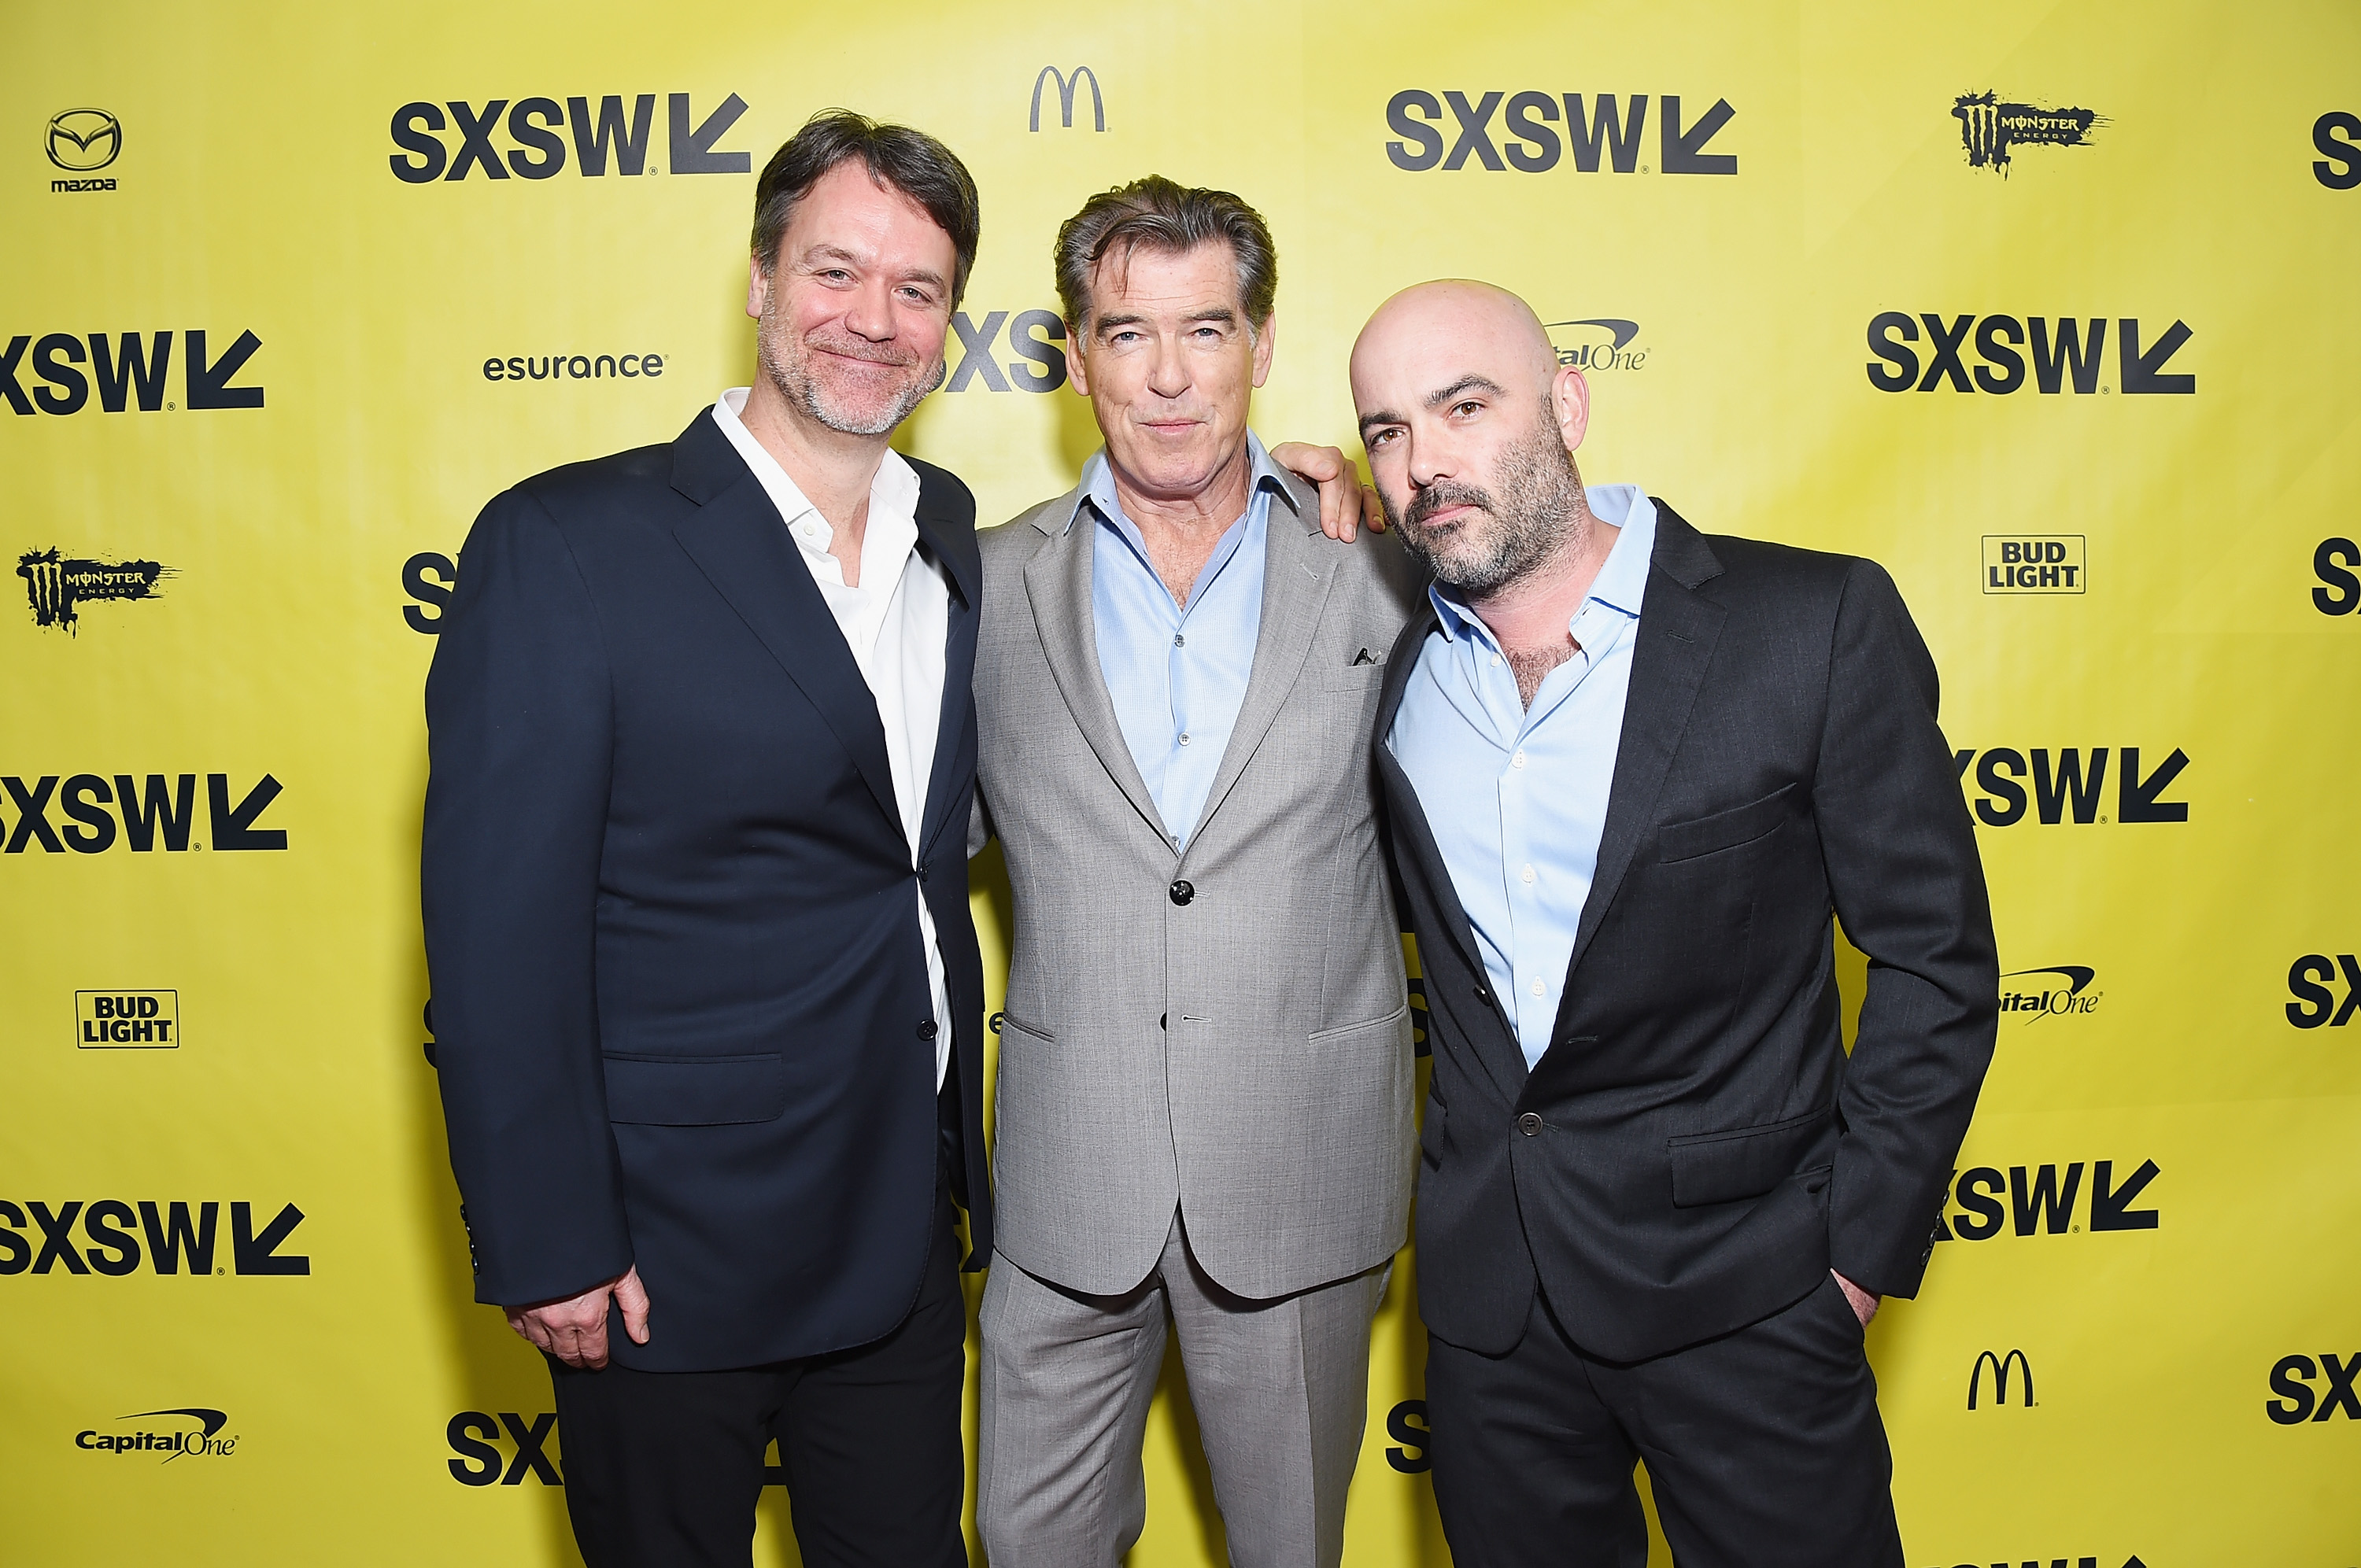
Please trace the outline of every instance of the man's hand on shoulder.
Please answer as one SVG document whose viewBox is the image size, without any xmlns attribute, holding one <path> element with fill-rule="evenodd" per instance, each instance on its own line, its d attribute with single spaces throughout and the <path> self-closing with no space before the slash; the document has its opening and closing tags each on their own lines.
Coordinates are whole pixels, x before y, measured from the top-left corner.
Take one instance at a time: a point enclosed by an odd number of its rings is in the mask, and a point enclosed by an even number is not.
<svg viewBox="0 0 2361 1568">
<path fill-rule="evenodd" d="M 1382 505 L 1375 490 L 1360 483 L 1357 474 L 1340 448 L 1287 441 L 1269 449 L 1272 461 L 1318 488 L 1322 530 L 1331 538 L 1350 543 L 1364 522 L 1373 533 L 1386 531 Z"/>
<path fill-rule="evenodd" d="M 1831 1274 L 1864 1329 L 1877 1311 L 1881 1302 L 1881 1297 L 1863 1290 L 1844 1276 L 1831 1269 Z"/>
<path fill-rule="evenodd" d="M 608 1331 L 609 1295 L 622 1310 L 626 1331 L 636 1344 L 648 1343 L 649 1298 L 633 1266 L 621 1276 L 573 1298 L 504 1310 L 512 1330 L 543 1351 L 573 1367 L 598 1369 L 609 1361 Z"/>
</svg>

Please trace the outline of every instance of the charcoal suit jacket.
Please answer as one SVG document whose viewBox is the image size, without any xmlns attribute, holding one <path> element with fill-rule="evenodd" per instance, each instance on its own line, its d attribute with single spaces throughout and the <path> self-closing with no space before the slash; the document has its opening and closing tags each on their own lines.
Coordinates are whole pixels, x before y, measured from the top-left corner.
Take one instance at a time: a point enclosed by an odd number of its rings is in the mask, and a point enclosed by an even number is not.
<svg viewBox="0 0 2361 1568">
<path fill-rule="evenodd" d="M 1521 1338 L 1537 1288 L 1575 1343 L 1609 1361 L 1639 1361 L 1755 1322 L 1800 1299 L 1834 1268 L 1872 1293 L 1908 1297 L 1918 1288 L 1941 1201 L 1994 1043 L 1998 970 L 1980 857 L 1937 717 L 1937 671 L 1889 576 L 1872 562 L 1696 532 L 1662 501 L 1594 882 L 1581 916 L 1548 1048 L 1530 1070 L 1438 852 L 1429 818 L 1487 802 L 1422 800 L 1383 741 L 1436 619 L 1431 604 L 1405 628 L 1389 661 L 1375 730 L 1390 845 L 1423 973 L 1434 1069 L 1423 1121 L 1416 1231 L 1422 1316 L 1432 1333 L 1469 1350 L 1502 1354 Z M 1842 1046 L 1830 916 L 1870 960 L 1855 1048 Z"/>
<path fill-rule="evenodd" d="M 946 566 L 951 587 L 939 732 L 916 855 L 898 816 L 881 720 L 851 651 L 768 494 L 709 416 L 701 412 L 676 441 L 546 472 L 494 499 L 472 528 L 426 689 L 432 764 L 423 829 L 423 894 L 439 1071 L 452 1158 L 476 1255 L 478 1299 L 513 1306 L 577 1294 L 636 1266 L 653 1300 L 649 1344 L 609 1333 L 616 1360 L 647 1370 L 715 1370 L 805 1356 L 872 1341 L 895 1327 L 918 1294 L 945 1168 L 968 1199 L 975 1260 L 990 1256 L 990 1200 L 980 1127 L 982 973 L 967 895 L 964 842 L 976 765 L 972 681 L 980 587 L 972 495 L 950 474 L 919 462 L 918 547 Z M 923 896 L 936 924 L 953 1016 L 935 1019 L 917 909 Z M 954 1113 L 939 1120 L 936 1035 L 948 1029 Z"/>
</svg>

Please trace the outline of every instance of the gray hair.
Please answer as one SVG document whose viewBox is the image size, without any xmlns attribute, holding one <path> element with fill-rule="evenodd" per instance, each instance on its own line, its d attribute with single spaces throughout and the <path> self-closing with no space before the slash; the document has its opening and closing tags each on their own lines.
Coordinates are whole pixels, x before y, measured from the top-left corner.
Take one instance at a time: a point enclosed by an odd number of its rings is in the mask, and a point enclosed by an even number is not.
<svg viewBox="0 0 2361 1568">
<path fill-rule="evenodd" d="M 1258 331 L 1271 317 L 1277 283 L 1276 251 L 1267 224 L 1258 213 L 1233 192 L 1181 186 L 1166 177 L 1151 175 L 1093 196 L 1059 230 L 1055 245 L 1056 282 L 1066 323 L 1078 337 L 1086 333 L 1091 305 L 1090 284 L 1098 266 L 1118 251 L 1125 261 L 1140 247 L 1174 255 L 1185 254 L 1204 244 L 1228 244 L 1236 260 L 1244 313 L 1250 327 Z"/>
</svg>

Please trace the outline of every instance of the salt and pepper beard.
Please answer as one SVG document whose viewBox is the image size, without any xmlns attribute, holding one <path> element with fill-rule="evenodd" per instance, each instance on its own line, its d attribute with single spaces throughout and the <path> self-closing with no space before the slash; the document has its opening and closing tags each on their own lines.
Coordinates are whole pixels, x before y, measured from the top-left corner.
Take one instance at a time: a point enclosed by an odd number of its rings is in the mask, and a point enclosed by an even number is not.
<svg viewBox="0 0 2361 1568">
<path fill-rule="evenodd" d="M 810 337 L 796 337 L 775 313 L 775 294 L 766 298 L 758 330 L 758 360 L 763 371 L 791 407 L 829 430 L 855 436 L 882 436 L 897 428 L 925 397 L 944 384 L 947 362 L 939 353 L 928 374 L 920 371 L 884 413 L 864 415 L 834 406 L 812 364 Z M 898 350 L 888 350 L 895 357 L 877 358 L 875 349 L 848 338 L 825 345 L 831 351 L 883 366 L 915 369 L 917 360 Z"/>
<path fill-rule="evenodd" d="M 1398 512 L 1390 498 L 1380 495 L 1389 521 L 1439 580 L 1473 596 L 1485 596 L 1532 573 L 1565 548 L 1577 548 L 1590 521 L 1578 471 L 1550 409 L 1546 406 L 1530 439 L 1508 450 L 1499 466 L 1498 499 L 1484 488 L 1447 478 L 1422 488 L 1407 508 Z M 1477 533 L 1472 519 L 1440 539 L 1422 528 L 1434 512 L 1452 506 L 1472 506 L 1492 520 L 1492 528 Z"/>
</svg>

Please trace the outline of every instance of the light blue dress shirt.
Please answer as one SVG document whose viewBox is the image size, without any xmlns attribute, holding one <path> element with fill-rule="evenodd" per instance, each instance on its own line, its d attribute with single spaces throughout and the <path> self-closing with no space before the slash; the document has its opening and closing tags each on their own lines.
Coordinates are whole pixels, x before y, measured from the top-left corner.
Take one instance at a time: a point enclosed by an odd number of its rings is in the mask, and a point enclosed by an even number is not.
<svg viewBox="0 0 2361 1568">
<path fill-rule="evenodd" d="M 1093 455 L 1085 468 L 1075 519 L 1093 514 L 1093 612 L 1100 666 L 1125 740 L 1176 851 L 1185 844 L 1198 823 L 1238 715 L 1254 662 L 1262 605 L 1270 496 L 1288 492 L 1259 441 L 1248 433 L 1251 483 L 1246 510 L 1221 537 L 1181 606 L 1154 571 L 1139 528 L 1123 513 L 1104 452 Z"/>
<path fill-rule="evenodd" d="M 1386 741 L 1414 789 L 1473 931 L 1493 988 L 1511 1020 L 1529 1068 L 1537 1063 L 1550 1041 L 1578 926 L 1594 876 L 1620 737 L 1633 652 L 1657 523 L 1653 505 L 1637 487 L 1609 484 L 1586 490 L 1592 515 L 1621 532 L 1568 629 L 1579 651 L 1548 674 L 1528 710 L 1499 642 L 1480 620 L 1440 584 L 1430 592 L 1441 623 L 1423 643 Z"/>
</svg>

